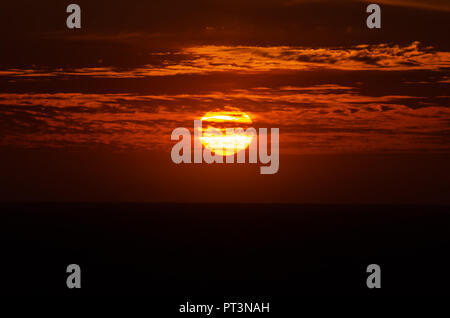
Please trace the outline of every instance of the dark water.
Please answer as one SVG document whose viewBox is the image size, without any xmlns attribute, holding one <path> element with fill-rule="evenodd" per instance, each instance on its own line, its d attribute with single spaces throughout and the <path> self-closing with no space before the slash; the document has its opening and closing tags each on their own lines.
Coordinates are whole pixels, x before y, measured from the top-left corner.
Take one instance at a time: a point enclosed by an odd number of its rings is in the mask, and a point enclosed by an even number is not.
<svg viewBox="0 0 450 318">
<path fill-rule="evenodd" d="M 445 206 L 339 206 L 299 205 L 203 204 L 81 204 L 55 203 L 3 204 L 0 214 L 2 293 L 25 293 L 30 292 L 49 293 L 74 292 L 66 288 L 66 266 L 73 263 L 81 265 L 83 287 L 75 292 L 93 294 L 124 294 L 143 293 L 151 295 L 255 295 L 266 296 L 328 294 L 365 294 L 369 293 L 414 294 L 448 293 L 449 277 L 450 208 Z M 382 289 L 370 291 L 366 286 L 366 266 L 373 263 L 380 264 L 382 272 L 381 279 Z"/>
</svg>

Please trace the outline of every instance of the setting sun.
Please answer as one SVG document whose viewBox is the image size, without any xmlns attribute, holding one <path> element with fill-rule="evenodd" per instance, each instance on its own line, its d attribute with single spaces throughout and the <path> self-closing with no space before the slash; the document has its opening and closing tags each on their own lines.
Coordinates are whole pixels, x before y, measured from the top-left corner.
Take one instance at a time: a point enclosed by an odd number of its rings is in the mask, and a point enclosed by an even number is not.
<svg viewBox="0 0 450 318">
<path fill-rule="evenodd" d="M 246 149 L 250 144 L 254 136 L 245 135 L 244 129 L 249 125 L 253 123 L 249 115 L 242 111 L 232 109 L 234 110 L 218 111 L 207 112 L 201 119 L 202 121 L 202 133 L 200 139 L 204 147 L 219 155 L 229 156 Z M 232 134 L 227 133 L 227 129 L 235 129 Z M 240 130 L 236 128 L 244 128 Z"/>
</svg>

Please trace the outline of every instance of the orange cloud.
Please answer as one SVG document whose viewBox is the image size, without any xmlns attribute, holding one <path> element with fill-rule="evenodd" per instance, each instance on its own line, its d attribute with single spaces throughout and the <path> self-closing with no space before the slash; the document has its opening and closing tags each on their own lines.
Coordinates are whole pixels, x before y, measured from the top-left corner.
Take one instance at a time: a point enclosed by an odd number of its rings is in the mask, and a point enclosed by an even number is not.
<svg viewBox="0 0 450 318">
<path fill-rule="evenodd" d="M 349 48 L 309 48 L 282 46 L 272 47 L 232 46 L 202 46 L 185 48 L 178 52 L 156 53 L 151 54 L 158 57 L 160 62 L 131 69 L 124 69 L 109 67 L 91 67 L 63 70 L 33 70 L 11 69 L 0 71 L 0 76 L 18 77 L 55 76 L 84 76 L 98 78 L 139 78 L 155 76 L 169 76 L 183 74 L 205 74 L 217 72 L 254 73 L 282 71 L 295 71 L 319 69 L 395 71 L 406 70 L 437 70 L 450 67 L 450 52 L 434 51 L 432 47 L 421 48 L 419 42 L 414 42 L 410 45 L 402 47 L 398 45 L 390 46 L 386 44 L 372 45 L 360 45 Z"/>
</svg>

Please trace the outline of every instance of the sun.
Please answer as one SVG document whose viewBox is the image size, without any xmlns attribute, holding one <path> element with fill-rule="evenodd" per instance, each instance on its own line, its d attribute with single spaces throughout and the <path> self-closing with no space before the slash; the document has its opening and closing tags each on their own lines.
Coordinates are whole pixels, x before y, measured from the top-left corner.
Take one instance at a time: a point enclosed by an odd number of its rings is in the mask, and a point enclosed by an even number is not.
<svg viewBox="0 0 450 318">
<path fill-rule="evenodd" d="M 212 111 L 207 113 L 201 118 L 202 122 L 202 132 L 200 140 L 204 147 L 218 155 L 229 156 L 246 149 L 250 144 L 254 136 L 245 134 L 245 129 L 253 123 L 249 115 L 237 109 L 228 109 L 221 111 Z M 227 128 L 235 130 L 230 134 L 229 130 L 227 134 Z"/>
</svg>

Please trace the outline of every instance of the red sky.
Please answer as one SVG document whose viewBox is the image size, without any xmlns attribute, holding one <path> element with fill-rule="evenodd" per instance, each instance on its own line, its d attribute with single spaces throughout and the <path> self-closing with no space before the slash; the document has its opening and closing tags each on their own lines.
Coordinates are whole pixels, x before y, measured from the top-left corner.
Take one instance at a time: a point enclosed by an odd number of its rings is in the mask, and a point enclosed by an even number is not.
<svg viewBox="0 0 450 318">
<path fill-rule="evenodd" d="M 0 148 L 4 168 L 0 200 L 93 200 L 271 202 L 325 203 L 450 202 L 448 172 L 450 105 L 450 48 L 448 39 L 450 8 L 446 1 L 382 1 L 382 30 L 370 30 L 365 25 L 365 3 L 357 1 L 153 1 L 149 3 L 114 1 L 78 2 L 82 9 L 82 30 L 65 29 L 65 2 L 48 1 L 44 4 L 28 1 L 8 2 L 0 15 L 0 27 L 5 49 L 0 51 Z M 264 179 L 253 165 L 200 167 L 174 165 L 170 160 L 170 132 L 177 127 L 193 127 L 193 120 L 212 110 L 222 109 L 227 106 L 237 107 L 250 114 L 257 127 L 280 127 L 280 173 Z"/>
</svg>

